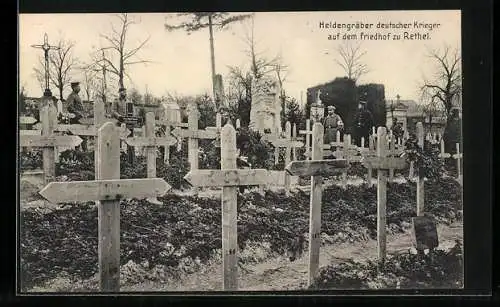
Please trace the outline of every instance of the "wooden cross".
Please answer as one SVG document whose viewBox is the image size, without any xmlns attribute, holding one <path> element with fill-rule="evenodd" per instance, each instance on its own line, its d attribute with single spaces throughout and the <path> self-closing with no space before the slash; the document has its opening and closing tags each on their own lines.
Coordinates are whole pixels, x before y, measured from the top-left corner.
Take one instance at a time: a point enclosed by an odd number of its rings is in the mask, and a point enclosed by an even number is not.
<svg viewBox="0 0 500 307">
<path fill-rule="evenodd" d="M 304 146 L 304 143 L 297 141 L 291 141 L 291 125 L 288 121 L 286 125 L 287 126 L 286 131 L 286 137 L 280 138 L 278 133 L 275 135 L 269 135 L 267 134 L 262 137 L 262 139 L 270 142 L 275 148 L 275 164 L 279 164 L 279 148 L 286 148 L 285 163 L 290 161 L 291 148 Z"/>
<path fill-rule="evenodd" d="M 319 266 L 319 253 L 321 242 L 321 215 L 322 193 L 322 186 L 323 176 L 328 176 L 339 172 L 348 167 L 348 161 L 339 159 L 335 160 L 323 160 L 323 156 L 322 152 L 324 131 L 322 123 L 314 123 L 312 133 L 312 160 L 294 161 L 287 165 L 285 169 L 290 175 L 299 176 L 311 176 L 309 231 L 309 285 L 311 285 L 318 274 Z"/>
<path fill-rule="evenodd" d="M 461 171 L 461 160 L 464 154 L 460 153 L 460 144 L 458 143 L 456 143 L 456 152 L 457 153 L 453 154 L 452 158 L 456 159 L 457 163 L 457 178 L 460 183 L 464 182 L 463 181 L 463 177 Z"/>
<path fill-rule="evenodd" d="M 445 146 L 444 141 L 442 138 L 440 141 L 440 152 L 439 157 L 444 159 L 445 158 L 450 158 L 451 156 L 451 154 L 450 153 L 446 153 L 445 150 Z"/>
<path fill-rule="evenodd" d="M 39 193 L 43 197 L 53 203 L 77 201 L 97 201 L 98 207 L 98 249 L 100 290 L 104 292 L 118 292 L 120 288 L 120 199 L 129 198 L 144 198 L 161 196 L 171 188 L 169 184 L 160 178 L 134 179 L 120 179 L 120 143 L 118 130 L 114 123 L 108 122 L 99 128 L 97 136 L 97 144 L 98 156 L 96 162 L 96 180 L 90 181 L 52 182 L 45 186 Z"/>
<path fill-rule="evenodd" d="M 218 132 L 213 130 L 199 130 L 198 127 L 199 112 L 196 106 L 192 105 L 189 111 L 188 118 L 188 129 L 181 129 L 177 127 L 172 131 L 172 135 L 178 138 L 188 138 L 188 157 L 190 164 L 190 171 L 199 170 L 199 146 L 198 139 L 218 139 Z M 194 191 L 196 194 L 196 187 Z"/>
<path fill-rule="evenodd" d="M 299 130 L 299 135 L 304 135 L 305 141 L 305 153 L 306 159 L 310 159 L 310 155 L 309 155 L 311 148 L 311 142 L 310 135 L 312 135 L 312 133 L 310 119 L 307 119 L 306 122 L 306 130 Z"/>
<path fill-rule="evenodd" d="M 146 113 L 145 128 L 145 132 L 144 136 L 141 136 L 128 138 L 124 141 L 130 146 L 139 147 L 146 147 L 147 167 L 147 178 L 156 178 L 156 147 L 161 146 L 165 146 L 165 148 L 175 144 L 178 141 L 173 137 L 169 136 L 161 137 L 155 137 L 155 114 L 151 112 Z M 147 200 L 153 203 L 160 204 L 157 199 L 153 198 Z"/>
<path fill-rule="evenodd" d="M 216 138 L 214 141 L 214 143 L 216 147 L 220 147 L 220 133 L 222 126 L 222 117 L 220 113 L 216 113 L 216 126 L 214 127 L 208 127 L 204 128 L 207 130 L 211 130 L 216 132 Z"/>
<path fill-rule="evenodd" d="M 44 182 L 48 183 L 55 180 L 55 147 L 60 146 L 76 147 L 83 141 L 79 136 L 68 136 L 54 135 L 54 128 L 57 122 L 57 108 L 51 104 L 43 106 L 40 113 L 42 124 L 41 135 L 20 135 L 20 147 L 39 147 L 43 148 L 43 162 Z"/>
<path fill-rule="evenodd" d="M 367 168 L 377 169 L 377 248 L 379 261 L 384 262 L 386 255 L 386 212 L 387 190 L 387 173 L 389 169 L 403 169 L 406 164 L 405 158 L 391 157 L 387 157 L 386 127 L 379 127 L 377 133 L 377 156 L 365 156 L 360 162 Z"/>
<path fill-rule="evenodd" d="M 356 147 L 351 144 L 351 135 L 347 134 L 348 135 L 344 135 L 344 140 L 343 144 L 342 149 L 338 149 L 335 151 L 333 153 L 336 158 L 342 159 L 346 159 L 349 164 L 354 161 L 359 162 L 362 158 L 362 156 L 358 156 L 358 151 Z M 344 169 L 342 173 L 342 183 L 343 187 L 347 187 L 347 169 Z"/>
<path fill-rule="evenodd" d="M 421 167 L 419 170 L 418 168 L 418 175 L 416 179 L 417 189 L 416 187 L 417 199 L 417 216 L 423 216 L 424 214 L 424 180 L 423 171 Z M 423 124 L 419 121 L 416 125 L 416 131 L 417 135 L 418 145 L 422 150 L 423 152 L 424 148 L 424 131 Z"/>
<path fill-rule="evenodd" d="M 238 254 L 237 233 L 237 186 L 254 185 L 263 185 L 269 182 L 269 177 L 267 169 L 238 169 L 236 163 L 237 152 L 236 145 L 236 132 L 233 126 L 228 123 L 221 129 L 221 170 L 206 170 L 190 169 L 192 170 L 183 178 L 195 187 L 222 187 L 222 195 L 221 199 L 222 207 L 222 242 L 223 264 L 223 290 L 237 290 L 238 286 L 237 279 L 238 274 L 237 269 Z"/>
<path fill-rule="evenodd" d="M 377 154 L 375 147 L 375 135 L 371 135 L 370 137 L 369 135 L 369 146 L 368 148 L 362 147 L 360 151 L 363 158 L 368 157 L 376 156 Z M 367 183 L 368 187 L 372 187 L 372 169 L 371 165 L 364 165 L 367 169 Z M 362 146 L 364 146 L 364 138 L 362 138 Z"/>
</svg>

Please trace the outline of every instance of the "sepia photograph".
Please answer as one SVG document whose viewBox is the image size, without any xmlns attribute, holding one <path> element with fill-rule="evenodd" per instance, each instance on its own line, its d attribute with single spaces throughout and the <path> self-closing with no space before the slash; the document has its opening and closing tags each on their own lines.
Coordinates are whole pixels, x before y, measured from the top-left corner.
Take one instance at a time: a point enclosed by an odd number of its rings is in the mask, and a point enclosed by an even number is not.
<svg viewBox="0 0 500 307">
<path fill-rule="evenodd" d="M 118 13 L 55 13 L 18 15 L 18 240 L 17 287 L 22 294 L 55 293 L 171 293 L 227 291 L 262 291 L 275 292 L 330 290 L 464 289 L 463 229 L 462 32 L 461 10 L 381 11 Z"/>
</svg>

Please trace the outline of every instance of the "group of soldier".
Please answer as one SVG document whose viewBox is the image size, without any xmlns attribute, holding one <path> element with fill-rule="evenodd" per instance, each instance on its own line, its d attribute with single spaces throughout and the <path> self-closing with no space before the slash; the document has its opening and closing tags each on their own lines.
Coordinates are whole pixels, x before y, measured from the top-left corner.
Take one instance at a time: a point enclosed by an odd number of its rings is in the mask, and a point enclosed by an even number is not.
<svg viewBox="0 0 500 307">
<path fill-rule="evenodd" d="M 133 108 L 131 106 L 131 102 L 127 98 L 126 89 L 122 87 L 119 90 L 119 95 L 113 102 L 110 106 L 106 106 L 106 117 L 115 118 L 119 124 L 123 121 L 124 117 L 128 115 L 133 116 L 134 114 Z M 79 82 L 71 82 L 72 91 L 69 95 L 66 100 L 67 110 L 70 115 L 69 124 L 78 124 L 82 118 L 86 117 L 83 105 L 82 100 L 79 95 L 80 89 Z"/>
<path fill-rule="evenodd" d="M 366 147 L 369 135 L 374 123 L 373 116 L 366 106 L 366 101 L 360 101 L 357 112 L 354 117 L 353 136 L 353 141 L 357 146 L 361 146 L 361 141 L 364 137 Z M 337 136 L 337 132 L 339 132 L 342 139 L 345 131 L 345 127 L 344 122 L 339 114 L 335 113 L 336 109 L 335 105 L 329 105 L 327 108 L 327 116 L 324 118 L 322 123 L 324 127 L 324 143 L 328 144 L 336 141 Z"/>
<path fill-rule="evenodd" d="M 68 96 L 65 103 L 66 105 L 66 113 L 62 110 L 58 110 L 58 120 L 72 125 L 75 124 L 80 124 L 82 119 L 87 117 L 82 100 L 79 94 L 81 90 L 79 81 L 70 82 L 72 91 Z M 119 95 L 112 103 L 105 106 L 106 111 L 105 113 L 105 117 L 114 119 L 119 126 L 127 116 L 135 116 L 135 114 L 132 102 L 127 99 L 126 89 L 122 87 L 119 90 Z M 83 141 L 80 148 L 85 151 L 87 150 L 87 137 L 81 136 Z M 52 100 L 56 105 L 57 100 L 54 96 Z"/>
</svg>

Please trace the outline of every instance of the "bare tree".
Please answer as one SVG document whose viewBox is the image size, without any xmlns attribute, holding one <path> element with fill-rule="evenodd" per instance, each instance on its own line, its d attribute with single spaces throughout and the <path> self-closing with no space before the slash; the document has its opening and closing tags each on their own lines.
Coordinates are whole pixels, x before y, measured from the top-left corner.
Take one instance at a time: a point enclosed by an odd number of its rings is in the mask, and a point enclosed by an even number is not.
<svg viewBox="0 0 500 307">
<path fill-rule="evenodd" d="M 74 69 L 77 68 L 78 60 L 73 54 L 75 42 L 67 40 L 61 38 L 56 45 L 60 48 L 49 54 L 49 66 L 50 78 L 49 82 L 58 90 L 59 99 L 63 101 L 63 93 L 65 89 L 69 87 L 69 83 Z M 33 69 L 38 82 L 44 80 L 45 63 L 43 57 L 40 56 L 38 66 Z"/>
<path fill-rule="evenodd" d="M 445 45 L 442 50 L 430 50 L 428 56 L 434 61 L 435 67 L 433 77 L 429 79 L 424 77 L 421 87 L 422 96 L 440 103 L 444 109 L 447 117 L 450 113 L 451 109 L 455 104 L 460 103 L 462 86 L 461 79 L 461 58 L 457 48 L 453 50 L 449 46 Z"/>
<path fill-rule="evenodd" d="M 120 22 L 118 31 L 112 23 L 111 28 L 111 34 L 101 34 L 100 36 L 104 39 L 106 46 L 100 48 L 92 54 L 94 69 L 104 70 L 114 75 L 118 78 L 118 87 L 124 87 L 124 79 L 125 75 L 130 81 L 131 79 L 127 72 L 127 67 L 137 64 L 145 64 L 152 61 L 140 59 L 137 54 L 147 43 L 150 37 L 147 38 L 141 42 L 134 48 L 128 48 L 126 43 L 129 28 L 137 22 L 129 18 L 127 13 L 116 15 Z"/>
<path fill-rule="evenodd" d="M 213 93 L 214 100 L 216 96 L 216 86 L 215 75 L 216 77 L 215 60 L 214 40 L 213 29 L 215 25 L 220 30 L 227 28 L 228 25 L 232 23 L 241 21 L 253 15 L 254 14 L 232 14 L 225 12 L 200 12 L 196 13 L 180 13 L 176 15 L 179 17 L 188 17 L 188 21 L 182 22 L 176 25 L 165 23 L 166 30 L 171 31 L 181 29 L 186 30 L 189 36 L 193 32 L 206 28 L 209 29 L 210 53 L 211 57 L 211 66 Z"/>
<path fill-rule="evenodd" d="M 368 73 L 369 69 L 367 65 L 362 61 L 362 57 L 367 53 L 361 49 L 361 44 L 353 44 L 347 41 L 337 47 L 339 48 L 337 50 L 339 58 L 335 59 L 335 62 L 341 67 L 342 67 L 347 77 L 352 80 L 356 81 L 363 75 Z"/>
</svg>

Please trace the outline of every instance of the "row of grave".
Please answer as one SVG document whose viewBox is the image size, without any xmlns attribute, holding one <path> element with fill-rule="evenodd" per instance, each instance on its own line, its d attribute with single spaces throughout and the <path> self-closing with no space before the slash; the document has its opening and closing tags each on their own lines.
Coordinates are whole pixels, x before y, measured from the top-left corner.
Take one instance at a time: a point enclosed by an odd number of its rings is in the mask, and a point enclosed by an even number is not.
<svg viewBox="0 0 500 307">
<path fill-rule="evenodd" d="M 39 193 L 48 201 L 53 203 L 95 201 L 98 206 L 98 253 L 100 290 L 104 292 L 120 292 L 120 200 L 128 198 L 155 198 L 165 194 L 170 188 L 169 184 L 160 178 L 155 178 L 154 164 L 148 164 L 148 178 L 138 179 L 120 179 L 120 130 L 114 123 L 106 122 L 96 131 L 96 181 L 50 182 Z M 237 200 L 237 186 L 260 185 L 269 185 L 272 180 L 267 169 L 238 169 L 236 163 L 237 152 L 236 139 L 236 131 L 231 124 L 227 124 L 220 130 L 221 169 L 207 170 L 193 169 L 183 178 L 195 187 L 211 187 L 222 188 L 221 204 L 222 208 L 222 218 L 223 290 L 238 290 Z M 310 205 L 309 254 L 309 285 L 317 277 L 319 268 L 319 256 L 321 241 L 321 209 L 323 186 L 323 178 L 343 171 L 349 167 L 349 162 L 345 159 L 323 159 L 323 141 L 324 129 L 320 123 L 315 123 L 312 130 L 311 160 L 293 161 L 286 165 L 285 171 L 292 176 L 311 176 Z M 386 133 L 385 128 L 379 127 L 377 133 L 376 155 L 366 156 L 360 161 L 365 167 L 377 170 L 377 235 L 379 260 L 384 261 L 386 254 L 386 198 L 388 170 L 406 168 L 405 158 L 388 156 L 388 145 L 385 141 Z M 424 179 L 419 175 L 417 179 L 417 216 L 422 216 L 424 211 Z M 152 154 L 154 148 L 148 146 L 147 155 Z M 424 131 L 420 122 L 418 129 Z M 43 152 L 49 155 L 54 152 Z M 424 140 L 418 140 L 421 145 Z M 426 246 L 431 249 L 436 246 Z"/>
<path fill-rule="evenodd" d="M 138 136 L 126 137 L 131 133 L 123 123 L 120 129 L 120 136 L 124 143 L 135 148 L 143 147 L 148 158 L 148 174 L 152 172 L 152 160 L 156 159 L 156 150 L 147 150 L 152 146 L 164 146 L 164 160 L 166 164 L 170 155 L 170 145 L 180 145 L 179 138 L 188 138 L 188 156 L 191 171 L 198 169 L 199 139 L 216 139 L 220 136 L 221 124 L 221 116 L 217 113 L 216 122 L 216 127 L 208 127 L 203 130 L 198 130 L 198 122 L 199 114 L 197 108 L 191 108 L 189 114 L 187 123 L 170 122 L 166 120 L 156 121 L 153 114 L 146 114 L 146 125 L 134 132 Z M 96 136 L 96 125 L 58 125 L 56 117 L 57 109 L 50 104 L 42 108 L 40 130 L 20 130 L 20 146 L 25 147 L 42 147 L 44 152 L 50 150 L 54 152 L 54 158 L 45 157 L 43 161 L 43 175 L 46 183 L 54 180 L 55 165 L 58 155 L 58 148 L 78 146 L 82 140 L 77 136 Z M 298 159 L 296 149 L 304 146 L 305 139 L 305 159 L 311 159 L 311 136 L 310 121 L 306 120 L 306 129 L 298 131 L 303 137 L 297 137 L 296 124 L 286 123 L 284 135 L 278 131 L 274 134 L 267 134 L 262 137 L 275 146 L 275 163 L 278 163 L 280 149 L 285 148 L 285 165 Z M 361 148 L 352 144 L 350 135 L 345 135 L 341 142 L 340 132 L 337 132 L 336 141 L 329 144 L 323 144 L 323 157 L 345 158 L 349 163 L 358 163 L 363 156 L 372 155 L 376 152 L 376 134 L 374 130 L 369 139 L 369 145 L 366 149 L 364 139 L 361 140 Z M 390 130 L 386 137 L 390 156 L 398 156 L 402 154 L 405 139 L 395 139 Z M 444 142 L 441 137 L 441 158 L 454 157 L 457 161 L 458 177 L 461 181 L 461 174 L 460 167 L 462 155 L 457 144 L 457 154 L 444 153 Z M 94 123 L 102 123 L 108 120 L 104 116 L 104 104 L 98 100 L 94 105 Z M 274 172 L 276 179 L 274 183 L 282 183 L 288 191 L 293 180 L 284 172 L 278 173 Z M 166 130 L 164 137 L 155 137 L 155 124 L 164 125 Z M 343 170 L 341 184 L 346 187 L 347 181 L 347 170 Z M 368 168 L 366 180 L 372 186 L 372 170 Z M 20 123 L 25 124 L 33 123 L 34 119 L 26 118 L 21 118 Z M 414 171 L 413 164 L 411 164 L 409 177 L 413 179 Z M 64 136 L 57 132 L 70 132 L 74 136 Z M 394 171 L 392 168 L 389 173 L 389 180 L 393 179 Z M 238 119 L 235 126 L 239 127 Z M 170 132 L 171 126 L 176 127 Z M 431 134 L 427 134 L 428 139 Z"/>
</svg>

